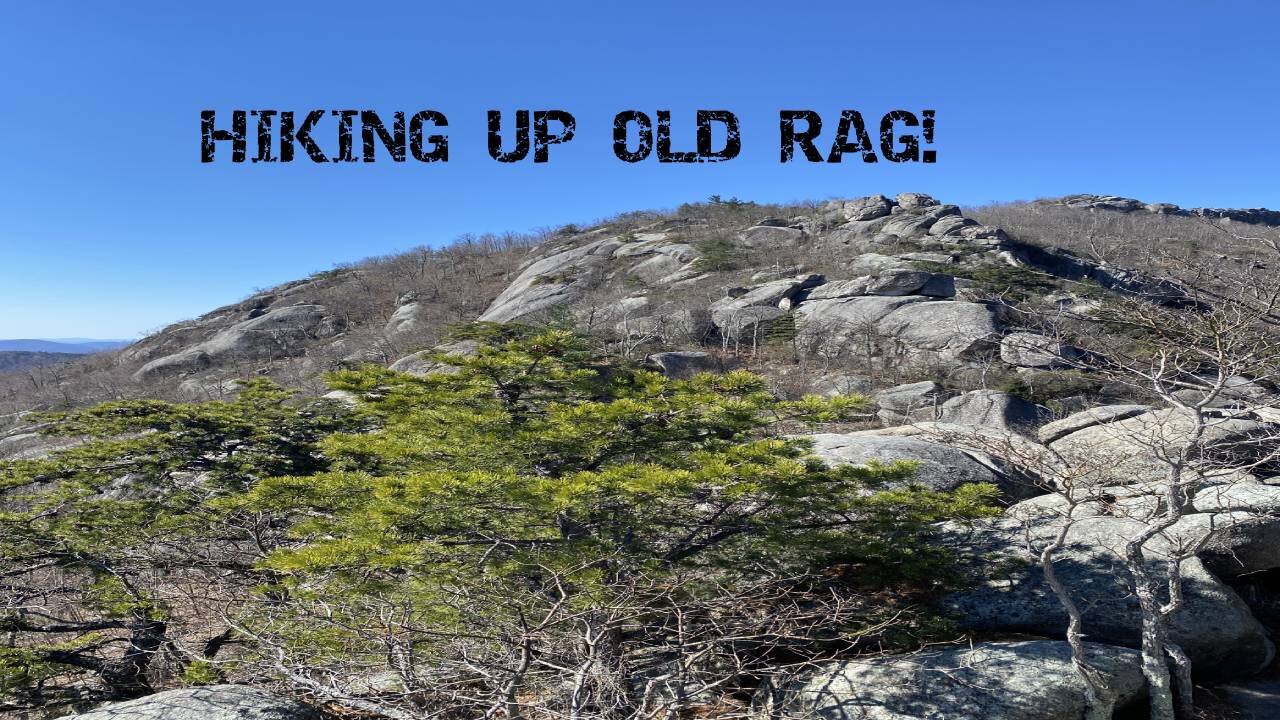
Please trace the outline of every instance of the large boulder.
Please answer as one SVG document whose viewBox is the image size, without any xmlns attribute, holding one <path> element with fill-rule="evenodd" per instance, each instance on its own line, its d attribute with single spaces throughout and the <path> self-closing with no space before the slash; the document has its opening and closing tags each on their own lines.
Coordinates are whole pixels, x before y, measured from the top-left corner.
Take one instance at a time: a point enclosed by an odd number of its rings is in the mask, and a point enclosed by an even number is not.
<svg viewBox="0 0 1280 720">
<path fill-rule="evenodd" d="M 851 221 L 865 221 L 888 216 L 893 206 L 891 201 L 883 195 L 875 195 L 844 202 L 840 209 L 845 219 Z"/>
<path fill-rule="evenodd" d="M 810 274 L 774 281 L 739 291 L 712 304 L 710 308 L 710 320 L 727 338 L 738 339 L 744 336 L 757 339 L 773 323 L 786 315 L 796 297 L 804 290 L 825 282 L 823 276 Z"/>
<path fill-rule="evenodd" d="M 1010 431 L 1028 433 L 1046 418 L 1048 410 L 1019 397 L 995 390 L 975 390 L 947 400 L 942 406 L 939 419 L 943 422 L 964 425 L 986 426 Z"/>
<path fill-rule="evenodd" d="M 410 335 L 423 326 L 425 308 L 417 299 L 415 294 L 410 293 L 400 299 L 400 303 L 384 327 L 383 334 L 388 340 L 393 340 Z"/>
<path fill-rule="evenodd" d="M 721 362 L 717 357 L 705 352 L 695 351 L 673 351 L 651 354 L 646 359 L 646 363 L 657 368 L 665 376 L 676 379 L 690 379 L 701 373 L 714 373 L 723 372 L 724 368 Z"/>
<path fill-rule="evenodd" d="M 441 345 L 414 353 L 393 362 L 388 368 L 392 370 L 422 377 L 433 374 L 453 372 L 458 369 L 455 366 L 435 361 L 432 357 L 441 354 L 469 357 L 475 355 L 480 347 L 478 342 L 470 340 L 464 340 Z"/>
<path fill-rule="evenodd" d="M 905 209 L 927 208 L 940 205 L 939 201 L 927 194 L 910 192 L 896 194 L 895 200 L 899 206 Z"/>
<path fill-rule="evenodd" d="M 1184 536 L 1191 542 L 1206 537 L 1200 556 L 1208 568 L 1220 577 L 1230 579 L 1280 568 L 1280 486 L 1237 479 L 1201 488 L 1194 497 L 1191 509 L 1194 513 L 1183 518 L 1170 532 L 1177 536 Z"/>
<path fill-rule="evenodd" d="M 1166 459 L 1189 444 L 1195 425 L 1194 416 L 1175 408 L 1153 411 L 1087 427 L 1064 436 L 1051 443 L 1050 447 L 1067 461 L 1081 468 L 1093 468 L 1094 483 L 1117 484 L 1157 479 L 1171 471 Z M 1203 462 L 1208 468 L 1239 465 L 1267 454 L 1272 449 L 1267 440 L 1256 440 L 1273 434 L 1264 422 L 1238 417 L 1210 417 L 1199 442 Z"/>
<path fill-rule="evenodd" d="M 259 688 L 237 685 L 215 685 L 167 691 L 129 701 L 109 703 L 93 711 L 71 716 L 83 720 L 319 720 L 320 714 L 312 707 Z"/>
<path fill-rule="evenodd" d="M 1001 323 L 996 312 L 987 304 L 959 301 L 937 301 L 900 306 L 892 311 L 877 324 L 880 331 L 915 349 L 935 352 L 944 359 L 967 359 L 993 350 L 1000 333 Z"/>
<path fill-rule="evenodd" d="M 918 296 L 863 296 L 804 301 L 795 310 L 796 333 L 801 345 L 808 351 L 827 357 L 839 357 L 862 351 L 869 341 L 873 343 L 883 339 L 884 335 L 879 323 L 896 310 L 910 305 L 927 302 L 926 298 Z"/>
<path fill-rule="evenodd" d="M 1002 361 L 1012 366 L 1045 369 L 1053 369 L 1071 366 L 1072 362 L 1080 356 L 1079 350 L 1066 345 L 1052 338 L 1040 334 L 1027 332 L 1015 332 L 1007 335 L 1000 342 L 1000 356 Z"/>
<path fill-rule="evenodd" d="M 878 417 L 886 425 L 894 425 L 911 422 L 936 420 L 940 411 L 940 406 L 950 393 L 937 382 L 923 381 L 890 387 L 875 394 L 875 398 L 879 406 Z"/>
<path fill-rule="evenodd" d="M 1237 471 L 1224 471 L 1201 478 L 1184 516 L 1162 534 L 1160 546 L 1170 543 L 1195 551 L 1201 561 L 1215 576 L 1229 581 L 1280 568 L 1280 486 L 1262 483 L 1248 473 Z M 1154 520 L 1165 508 L 1163 483 L 1154 482 L 1130 485 L 1086 487 L 1072 490 L 1070 503 L 1065 492 L 1035 497 L 1016 504 L 1008 509 L 1007 515 L 1030 523 L 1059 525 L 1068 515 L 1074 519 L 1123 517 L 1145 522 Z"/>
<path fill-rule="evenodd" d="M 824 433 L 811 436 L 813 443 L 812 453 L 830 466 L 849 465 L 862 466 L 875 462 L 886 464 L 902 460 L 918 462 L 911 481 L 937 491 L 951 491 L 965 484 L 985 483 L 997 486 L 1006 498 L 1016 500 L 1036 494 L 1034 485 L 1000 462 L 982 453 L 964 450 L 914 437 L 900 437 L 880 435 Z"/>
<path fill-rule="evenodd" d="M 774 692 L 773 717 L 836 720 L 1079 720 L 1086 709 L 1085 685 L 1073 667 L 1069 645 L 1061 641 L 1037 640 L 1014 642 L 992 642 L 924 651 L 915 654 L 853 660 L 827 665 Z M 1118 710 L 1134 705 L 1145 697 L 1145 684 L 1137 651 L 1092 643 L 1086 645 L 1086 660 L 1103 674 L 1116 694 Z"/>
<path fill-rule="evenodd" d="M 946 597 L 941 604 L 954 614 L 960 627 L 971 631 L 1028 633 L 1048 637 L 1063 637 L 1067 623 L 1067 615 L 1043 576 L 1037 553 L 1061 528 L 1062 519 L 1019 520 L 1014 506 L 1006 516 L 965 526 L 945 525 L 942 540 L 968 561 L 980 583 Z M 1093 641 L 1136 647 L 1140 644 L 1140 613 L 1129 576 L 1121 559 L 1125 542 L 1147 528 L 1141 520 L 1123 517 L 1099 516 L 1074 520 L 1068 529 L 1065 547 L 1056 553 L 1055 572 L 1084 614 L 1084 632 Z M 1182 562 L 1184 608 L 1171 619 L 1170 638 L 1190 654 L 1199 677 L 1212 680 L 1246 676 L 1257 672 L 1270 663 L 1275 651 L 1264 627 L 1255 619 L 1242 599 L 1208 570 L 1198 558 Z M 1147 543 L 1148 569 L 1159 579 L 1165 578 L 1168 570 L 1165 559 L 1176 540 L 1161 536 Z"/>
<path fill-rule="evenodd" d="M 1115 404 L 1093 407 L 1045 424 L 1036 433 L 1042 443 L 1052 443 L 1075 432 L 1086 428 L 1136 416 L 1152 410 L 1150 406 L 1138 404 Z"/>
<path fill-rule="evenodd" d="M 867 376 L 849 373 L 839 373 L 820 377 L 812 381 L 810 388 L 812 392 L 825 397 L 832 397 L 852 395 L 867 395 L 871 393 L 874 387 L 874 381 Z"/>
</svg>

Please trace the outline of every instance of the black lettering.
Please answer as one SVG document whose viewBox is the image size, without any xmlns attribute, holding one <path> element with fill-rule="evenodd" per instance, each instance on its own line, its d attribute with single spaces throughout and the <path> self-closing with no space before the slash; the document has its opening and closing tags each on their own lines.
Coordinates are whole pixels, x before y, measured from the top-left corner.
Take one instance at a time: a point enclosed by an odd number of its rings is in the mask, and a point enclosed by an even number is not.
<svg viewBox="0 0 1280 720">
<path fill-rule="evenodd" d="M 376 162 L 375 149 L 375 136 L 387 150 L 394 162 L 403 162 L 405 158 L 405 151 L 406 141 L 404 112 L 400 111 L 395 111 L 392 131 L 388 132 L 380 118 L 375 111 L 367 110 L 360 112 L 363 156 L 363 161 L 367 163 Z"/>
<path fill-rule="evenodd" d="M 935 120 L 935 110 L 922 110 L 922 128 L 923 140 L 925 144 L 931 144 L 934 142 Z M 925 163 L 932 163 L 936 162 L 936 151 L 932 150 L 924 150 L 921 155 L 921 161 Z"/>
<path fill-rule="evenodd" d="M 730 160 L 738 156 L 741 150 L 740 128 L 737 117 L 732 112 L 725 110 L 697 110 L 697 153 L 700 161 L 713 162 Z M 726 143 L 724 148 L 718 151 L 712 151 L 712 122 L 722 122 L 726 128 Z"/>
<path fill-rule="evenodd" d="M 443 134 L 432 134 L 425 139 L 432 144 L 430 152 L 425 152 L 423 146 L 423 125 L 429 123 L 434 127 L 444 128 L 448 126 L 447 117 L 442 113 L 431 110 L 424 110 L 417 113 L 410 118 L 409 133 L 410 151 L 416 160 L 423 162 L 448 161 L 448 137 Z"/>
<path fill-rule="evenodd" d="M 521 161 L 527 156 L 530 145 L 530 123 L 528 110 L 516 110 L 516 139 L 515 148 L 509 152 L 502 151 L 501 111 L 491 109 L 488 113 L 488 141 L 489 153 L 492 158 L 501 162 L 511 163 Z"/>
<path fill-rule="evenodd" d="M 331 113 L 339 118 L 339 148 L 338 155 L 333 158 L 333 162 L 355 162 L 356 159 L 353 154 L 353 135 L 352 131 L 354 118 L 360 114 L 358 110 L 335 110 Z"/>
<path fill-rule="evenodd" d="M 697 153 L 684 151 L 672 152 L 671 129 L 671 112 L 667 110 L 658 110 L 657 115 L 657 154 L 659 162 L 684 163 L 698 162 Z"/>
<path fill-rule="evenodd" d="M 650 155 L 653 145 L 653 132 L 651 120 L 647 114 L 634 110 L 628 110 L 616 114 L 614 122 L 614 141 L 613 146 L 615 155 L 620 159 L 630 163 L 643 161 Z M 628 139 L 628 125 L 633 122 L 637 124 L 639 132 L 639 145 L 634 152 L 629 150 Z"/>
<path fill-rule="evenodd" d="M 863 162 L 868 163 L 874 163 L 878 161 L 861 115 L 857 110 L 843 110 L 841 116 L 836 135 L 828 160 L 831 164 L 842 162 L 842 155 L 847 152 L 861 152 Z M 854 137 L 853 143 L 849 140 L 851 132 Z"/>
<path fill-rule="evenodd" d="M 563 110 L 534 111 L 534 163 L 546 163 L 549 159 L 549 145 L 558 144 L 566 143 L 573 139 L 576 129 L 576 121 L 573 115 Z M 548 124 L 551 120 L 561 124 L 562 129 L 554 135 L 549 134 Z"/>
<path fill-rule="evenodd" d="M 315 126 L 327 113 L 323 110 L 311 110 L 302 123 L 295 131 L 295 117 L 292 111 L 281 112 L 281 137 L 280 158 L 281 162 L 292 162 L 295 152 L 294 143 L 301 145 L 312 161 L 318 163 L 328 163 L 328 159 L 310 135 Z"/>
<path fill-rule="evenodd" d="M 823 162 L 823 157 L 813 142 L 820 135 L 823 121 L 817 112 L 809 110 L 781 110 L 780 115 L 780 161 L 784 163 L 791 162 L 794 156 L 795 145 L 799 145 L 806 159 L 810 162 Z M 804 131 L 797 134 L 795 126 L 796 120 L 803 120 L 807 123 Z"/>
<path fill-rule="evenodd" d="M 907 127 L 918 127 L 919 123 L 916 116 L 910 112 L 902 110 L 895 110 L 887 113 L 882 117 L 880 127 L 881 151 L 886 160 L 893 162 L 915 162 L 919 160 L 919 143 L 917 137 L 913 134 L 895 135 L 894 126 L 895 122 L 901 122 Z M 903 144 L 902 150 L 895 151 L 895 139 Z"/>
<path fill-rule="evenodd" d="M 255 110 L 250 113 L 257 117 L 257 154 L 253 159 L 253 163 L 262 162 L 274 162 L 278 160 L 273 154 L 273 117 L 279 114 L 274 110 Z"/>
<path fill-rule="evenodd" d="M 201 163 L 213 163 L 215 152 L 215 143 L 221 141 L 232 141 L 232 162 L 238 163 L 244 162 L 247 152 L 247 113 L 242 110 L 232 111 L 232 126 L 230 130 L 216 129 L 216 112 L 212 110 L 203 110 L 201 114 Z"/>
</svg>

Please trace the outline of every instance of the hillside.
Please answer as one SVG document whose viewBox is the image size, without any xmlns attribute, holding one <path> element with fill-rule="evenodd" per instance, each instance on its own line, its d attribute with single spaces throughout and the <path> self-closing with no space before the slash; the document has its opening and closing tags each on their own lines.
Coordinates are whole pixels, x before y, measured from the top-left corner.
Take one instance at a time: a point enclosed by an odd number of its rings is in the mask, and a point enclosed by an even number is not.
<svg viewBox="0 0 1280 720">
<path fill-rule="evenodd" d="M 875 198 L 821 205 L 769 206 L 735 202 L 691 204 L 669 213 L 633 213 L 585 227 L 568 226 L 541 236 L 467 238 L 440 250 L 422 248 L 398 255 L 365 260 L 255 294 L 238 303 L 171 326 L 120 351 L 61 366 L 57 375 L 24 382 L 0 380 L 0 415 L 136 396 L 201 399 L 225 396 L 229 381 L 265 375 L 320 393 L 319 375 L 331 369 L 371 362 L 389 365 L 439 341 L 448 326 L 473 320 L 540 320 L 568 316 L 588 330 L 615 332 L 620 323 L 631 325 L 621 351 L 625 356 L 666 349 L 714 349 L 752 367 L 780 359 L 776 338 L 808 323 L 810 333 L 823 324 L 850 322 L 845 311 L 818 312 L 850 303 L 824 302 L 780 312 L 751 310 L 756 300 L 723 301 L 726 291 L 778 281 L 777 298 L 808 297 L 818 281 L 827 285 L 814 299 L 837 300 L 836 282 L 882 270 L 928 272 L 959 280 L 934 300 L 987 301 L 1005 293 L 1052 297 L 1059 306 L 1081 301 L 1097 284 L 1121 290 L 1178 272 L 1170 258 L 1225 260 L 1236 266 L 1255 262 L 1261 245 L 1249 232 L 1275 233 L 1267 211 L 1195 211 L 1104 196 L 1087 196 L 962 210 L 909 194 L 905 203 Z M 1003 322 L 970 303 L 904 309 L 897 318 L 940 311 L 967 325 L 971 337 L 916 339 L 916 347 L 942 359 L 979 351 L 984 336 L 1008 331 Z M 824 372 L 839 367 L 886 375 L 886 383 L 903 376 L 886 358 L 857 358 L 828 341 L 822 353 L 801 353 L 778 369 L 798 391 L 805 381 L 793 371 L 819 356 Z M 870 294 L 924 297 L 914 287 Z M 712 313 L 735 316 L 726 329 Z M 892 319 L 893 333 L 910 325 Z"/>
<path fill-rule="evenodd" d="M 758 718 L 924 718 L 1072 720 L 1082 717 L 1236 717 L 1246 700 L 1280 709 L 1275 643 L 1280 620 L 1280 219 L 1274 211 L 1192 209 L 1092 194 L 963 209 L 919 193 L 782 206 L 718 200 L 562 228 L 536 237 L 466 238 L 453 245 L 363 261 L 265 291 L 161 331 L 122 350 L 1 379 L 0 458 L 0 548 L 10 645 L 0 649 L 0 710 L 84 709 L 112 700 L 98 717 L 148 718 L 174 703 L 204 716 L 255 708 L 274 717 L 308 717 L 314 707 L 335 717 Z M 92 408 L 24 423 L 31 411 L 83 408 Z"/>
</svg>

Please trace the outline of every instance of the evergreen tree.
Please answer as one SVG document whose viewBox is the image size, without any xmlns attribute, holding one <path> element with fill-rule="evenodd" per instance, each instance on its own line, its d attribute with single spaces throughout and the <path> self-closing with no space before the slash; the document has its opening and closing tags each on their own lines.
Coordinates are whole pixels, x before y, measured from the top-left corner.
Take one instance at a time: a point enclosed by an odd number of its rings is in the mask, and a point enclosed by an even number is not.
<svg viewBox="0 0 1280 720">
<path fill-rule="evenodd" d="M 329 471 L 266 479 L 236 501 L 236 508 L 290 516 L 292 542 L 270 554 L 264 566 L 288 579 L 289 600 L 265 602 L 238 624 L 279 671 L 306 687 L 343 699 L 355 698 L 371 672 L 393 670 L 396 682 L 382 685 L 380 711 L 518 717 L 538 713 L 576 717 L 632 717 L 727 697 L 766 673 L 873 642 L 886 643 L 925 629 L 912 601 L 946 581 L 946 559 L 925 544 L 931 521 L 984 514 L 993 489 L 981 485 L 941 494 L 910 485 L 911 465 L 828 468 L 807 455 L 805 442 L 781 434 L 867 410 L 867 398 L 778 400 L 761 378 L 742 371 L 677 381 L 643 369 L 601 364 L 581 339 L 566 332 L 483 325 L 471 329 L 476 354 L 437 356 L 445 370 L 422 378 L 370 367 L 333 376 L 334 387 L 356 394 L 375 432 L 337 433 L 322 443 Z"/>
<path fill-rule="evenodd" d="M 191 404 L 144 400 L 108 403 L 83 411 L 43 416 L 43 433 L 90 439 L 82 445 L 39 460 L 0 463 L 0 624 L 5 636 L 0 651 L 0 707 L 22 707 L 100 697 L 133 697 L 149 693 L 157 657 L 168 657 L 179 669 L 196 668 L 229 637 L 200 605 L 228 599 L 208 591 L 216 585 L 224 590 L 257 581 L 256 563 L 278 535 L 280 524 L 264 514 L 229 513 L 211 508 L 210 500 L 242 493 L 267 475 L 312 473 L 324 467 L 316 442 L 334 430 L 351 426 L 346 410 L 333 402 L 289 403 L 292 394 L 263 379 L 246 383 L 235 401 Z"/>
</svg>

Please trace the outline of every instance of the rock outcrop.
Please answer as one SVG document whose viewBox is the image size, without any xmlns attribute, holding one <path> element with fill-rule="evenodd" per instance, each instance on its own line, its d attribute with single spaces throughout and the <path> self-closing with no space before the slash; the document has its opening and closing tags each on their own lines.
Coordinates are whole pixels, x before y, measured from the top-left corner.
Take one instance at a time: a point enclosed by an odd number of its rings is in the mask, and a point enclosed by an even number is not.
<svg viewBox="0 0 1280 720">
<path fill-rule="evenodd" d="M 1085 686 L 1072 666 L 1070 650 L 1065 642 L 1037 641 L 983 643 L 972 646 L 928 650 L 916 654 L 875 658 L 831 664 L 775 692 L 768 708 L 780 718 L 841 720 L 1075 720 L 1083 716 L 1086 706 Z M 1102 673 L 1116 694 L 1116 708 L 1121 709 L 1134 705 L 1146 696 L 1145 683 L 1136 651 L 1089 643 L 1085 659 Z"/>
<path fill-rule="evenodd" d="M 144 381 L 207 369 L 217 364 L 227 364 L 244 361 L 256 362 L 296 356 L 306 352 L 307 340 L 333 337 L 340 332 L 344 324 L 340 317 L 332 314 L 323 305 L 303 304 L 272 309 L 219 331 L 209 339 L 172 354 L 151 360 L 134 373 L 135 380 Z"/>
<path fill-rule="evenodd" d="M 1078 467 L 1093 467 L 1099 483 L 1114 484 L 1117 478 L 1131 478 L 1133 482 L 1158 479 L 1170 472 L 1170 464 L 1164 459 L 1187 445 L 1193 426 L 1192 417 L 1179 409 L 1160 409 L 1089 425 L 1053 440 L 1050 448 Z M 1251 443 L 1246 440 L 1274 434 L 1274 430 L 1267 423 L 1245 417 L 1225 416 L 1210 418 L 1198 443 L 1205 451 L 1203 461 L 1211 465 L 1226 467 L 1236 463 L 1242 464 L 1269 452 L 1269 443 Z"/>
<path fill-rule="evenodd" d="M 946 423 L 980 426 L 999 430 L 1029 434 L 1049 415 L 1047 410 L 1022 398 L 995 390 L 975 390 L 950 399 L 941 406 L 939 420 Z"/>
<path fill-rule="evenodd" d="M 1147 203 L 1136 199 L 1107 195 L 1075 194 L 1052 200 L 1039 201 L 1045 204 L 1058 205 L 1074 208 L 1128 213 L 1139 212 L 1161 215 L 1191 216 L 1212 219 L 1226 219 L 1251 224 L 1280 226 L 1280 211 L 1262 208 L 1252 209 L 1184 208 L 1168 203 Z"/>
<path fill-rule="evenodd" d="M 320 720 L 320 715 L 314 708 L 259 688 L 239 685 L 216 685 L 168 691 L 129 701 L 109 703 L 93 711 L 71 716 L 83 720 Z"/>
<path fill-rule="evenodd" d="M 814 455 L 830 465 L 848 464 L 862 467 L 872 461 L 886 464 L 906 459 L 918 463 L 911 480 L 932 490 L 949 491 L 969 483 L 986 483 L 994 485 L 1001 490 L 1004 497 L 1016 500 L 1035 494 L 1034 488 L 1011 469 L 985 454 L 964 450 L 914 437 L 899 437 L 882 435 L 825 433 L 812 435 Z"/>
<path fill-rule="evenodd" d="M 1018 519 L 1018 506 L 1014 506 L 1005 517 L 947 530 L 946 543 L 971 560 L 976 575 L 988 577 L 982 584 L 949 596 L 943 603 L 963 628 L 980 632 L 1017 632 L 1060 638 L 1066 629 L 1067 615 L 1046 581 L 1037 560 L 1028 547 L 1041 547 L 1057 530 L 1061 521 L 1043 518 L 1027 522 Z M 1069 529 L 1066 546 L 1056 554 L 1055 572 L 1081 608 L 1090 640 L 1131 647 L 1138 645 L 1139 611 L 1128 574 L 1121 561 L 1124 542 L 1145 528 L 1141 521 L 1125 517 L 1097 516 L 1075 520 Z M 1272 661 L 1275 650 L 1264 627 L 1255 619 L 1242 599 L 1221 581 L 1198 559 L 1192 558 L 1182 564 L 1185 607 L 1171 619 L 1170 638 L 1188 652 L 1201 676 L 1207 679 L 1241 677 L 1256 673 Z M 1171 550 L 1173 541 L 1159 538 L 1147 544 L 1151 570 L 1159 578 L 1168 570 L 1160 558 Z"/>
</svg>

